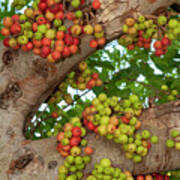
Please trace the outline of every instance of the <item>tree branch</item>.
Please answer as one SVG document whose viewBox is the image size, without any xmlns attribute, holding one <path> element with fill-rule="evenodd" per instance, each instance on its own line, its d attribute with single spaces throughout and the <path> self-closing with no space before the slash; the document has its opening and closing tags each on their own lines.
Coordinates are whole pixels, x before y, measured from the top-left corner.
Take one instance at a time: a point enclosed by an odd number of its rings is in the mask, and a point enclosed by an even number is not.
<svg viewBox="0 0 180 180">
<path fill-rule="evenodd" d="M 89 173 L 93 169 L 94 163 L 98 162 L 102 158 L 106 157 L 111 159 L 114 166 L 119 167 L 125 170 L 129 170 L 135 174 L 142 174 L 162 171 L 180 168 L 180 151 L 168 149 L 165 144 L 166 141 L 169 137 L 170 131 L 174 129 L 180 130 L 180 101 L 177 101 L 166 104 L 152 108 L 144 110 L 140 118 L 142 122 L 142 127 L 141 131 L 144 129 L 148 129 L 152 134 L 159 137 L 159 143 L 155 145 L 153 143 L 152 147 L 147 156 L 144 157 L 143 162 L 138 164 L 134 164 L 131 160 L 126 159 L 120 145 L 108 140 L 102 136 L 97 138 L 95 134 L 89 133 L 86 137 L 89 146 L 93 147 L 94 151 L 92 156 L 92 160 L 85 170 L 85 173 Z M 22 172 L 22 174 L 13 174 L 14 179 L 18 179 L 18 180 L 22 178 L 27 179 L 32 176 L 31 171 L 34 166 L 39 166 L 39 169 L 36 168 L 37 174 L 32 177 L 37 180 L 41 180 L 45 173 L 49 179 L 56 179 L 57 177 L 58 167 L 63 164 L 64 159 L 60 155 L 55 149 L 56 143 L 56 138 L 51 138 L 43 140 L 34 141 L 21 147 L 29 149 L 30 153 L 31 151 L 45 163 L 43 165 L 39 165 L 41 161 L 32 161 Z M 56 165 L 57 164 L 54 168 L 50 169 L 49 166 L 53 161 Z"/>
</svg>

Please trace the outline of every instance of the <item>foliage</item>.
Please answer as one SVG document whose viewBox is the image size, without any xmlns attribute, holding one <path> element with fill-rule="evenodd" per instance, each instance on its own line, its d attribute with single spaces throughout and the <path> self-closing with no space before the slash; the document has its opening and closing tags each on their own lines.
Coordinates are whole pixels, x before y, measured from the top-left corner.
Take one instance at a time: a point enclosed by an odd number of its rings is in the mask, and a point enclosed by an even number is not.
<svg viewBox="0 0 180 180">
<path fill-rule="evenodd" d="M 180 92 L 180 76 L 178 67 L 179 63 L 180 55 L 180 50 L 179 41 L 175 41 L 170 47 L 166 55 L 162 57 L 157 57 L 151 54 L 146 50 L 138 48 L 132 51 L 128 51 L 120 46 L 114 41 L 103 49 L 98 51 L 87 59 L 86 61 L 91 68 L 99 72 L 100 79 L 104 82 L 103 86 L 99 87 L 94 87 L 92 90 L 96 96 L 103 92 L 104 92 L 109 96 L 117 96 L 123 98 L 128 98 L 130 94 L 134 94 L 138 95 L 143 103 L 145 108 L 149 108 L 149 103 L 153 99 L 155 99 L 154 103 L 158 105 L 168 102 L 170 100 L 168 98 L 171 94 L 174 89 Z M 62 123 L 67 122 L 70 117 L 74 116 L 78 116 L 82 111 L 83 107 L 86 107 L 90 99 L 85 101 L 81 98 L 70 108 L 63 112 L 62 120 L 57 119 L 57 121 Z M 46 132 L 53 127 L 56 122 L 56 119 L 50 118 L 43 122 L 43 121 L 48 115 L 52 113 L 54 109 L 53 110 L 50 106 L 43 114 L 39 110 L 37 114 L 41 113 L 41 117 L 42 125 L 36 129 L 36 132 L 41 132 L 42 134 L 41 138 L 47 137 Z M 166 92 L 161 89 L 162 85 L 167 85 L 169 89 Z M 60 105 L 58 110 L 61 110 L 67 106 L 65 105 Z M 70 93 L 76 92 L 76 89 L 70 91 Z M 179 97 L 173 97 L 176 99 Z M 34 137 L 35 139 L 39 137 Z"/>
<path fill-rule="evenodd" d="M 175 100 L 179 98 L 180 90 L 180 70 L 179 66 L 180 60 L 180 42 L 178 38 L 169 46 L 166 54 L 160 57 L 155 56 L 154 54 L 143 48 L 134 47 L 136 49 L 129 51 L 121 46 L 115 41 L 109 44 L 103 49 L 99 50 L 91 56 L 87 58 L 86 62 L 94 71 L 98 71 L 100 78 L 104 83 L 101 87 L 95 87 L 87 93 L 93 94 L 92 97 L 96 96 L 103 92 L 107 94 L 109 97 L 113 96 L 117 96 L 121 98 L 128 98 L 132 94 L 138 95 L 141 99 L 145 108 L 147 108 L 153 104 L 159 105 L 167 102 L 170 100 Z M 75 99 L 72 105 L 60 104 L 56 107 L 61 114 L 60 118 L 52 118 L 51 115 L 54 111 L 54 108 L 46 103 L 43 109 L 39 109 L 34 119 L 27 125 L 25 133 L 26 137 L 35 140 L 48 137 L 48 136 L 48 132 L 54 132 L 58 132 L 58 128 L 66 122 L 68 122 L 71 117 L 76 116 L 80 116 L 84 108 L 88 106 L 92 98 L 85 96 L 85 100 L 81 94 L 87 94 L 73 89 L 68 92 L 75 94 Z M 0 5 L 0 22 L 2 22 L 2 19 L 7 16 L 12 16 L 15 12 L 15 7 L 9 6 L 10 0 L 3 0 Z M 164 84 L 169 88 L 166 91 L 161 88 Z M 176 95 L 172 95 L 175 90 L 179 93 Z M 0 34 L 0 40 L 4 39 Z M 0 28 L 1 30 L 2 24 L 0 24 Z M 32 134 L 32 129 L 35 129 Z M 27 1 L 26 4 L 31 2 Z M 53 134 L 51 133 L 49 135 L 50 136 Z M 173 180 L 176 178 L 172 177 Z"/>
</svg>

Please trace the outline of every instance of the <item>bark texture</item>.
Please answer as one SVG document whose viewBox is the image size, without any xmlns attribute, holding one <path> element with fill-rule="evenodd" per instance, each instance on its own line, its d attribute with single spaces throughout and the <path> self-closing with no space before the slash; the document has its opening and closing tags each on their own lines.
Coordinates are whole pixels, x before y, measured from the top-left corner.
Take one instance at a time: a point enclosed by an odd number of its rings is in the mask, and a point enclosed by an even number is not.
<svg viewBox="0 0 180 180">
<path fill-rule="evenodd" d="M 15 51 L 5 48 L 0 45 L 0 122 L 1 126 L 0 133 L 0 179 L 4 180 L 8 179 L 15 180 L 52 180 L 57 178 L 57 167 L 64 162 L 55 149 L 55 138 L 32 142 L 25 140 L 23 133 L 24 122 L 31 117 L 43 101 L 50 95 L 53 90 L 63 79 L 67 73 L 71 71 L 73 67 L 96 50 L 89 47 L 89 40 L 93 37 L 89 36 L 82 38 L 81 51 L 76 55 L 56 65 L 48 64 L 46 60 L 35 56 L 30 53 L 24 53 L 20 51 Z M 174 150 L 170 150 L 166 149 L 164 144 L 170 130 L 174 128 L 180 129 L 180 102 L 171 103 L 144 111 L 141 117 L 143 121 L 143 127 L 150 130 L 154 134 L 158 135 L 161 140 L 159 144 L 154 146 L 148 155 L 141 164 L 135 166 L 132 162 L 125 159 L 119 145 L 116 145 L 102 138 L 97 138 L 90 134 L 86 137 L 90 140 L 90 143 L 96 150 L 91 164 L 87 167 L 86 172 L 91 170 L 93 163 L 103 157 L 107 157 L 111 158 L 114 164 L 122 168 L 132 170 L 135 174 L 140 173 L 144 173 L 177 168 L 180 168 L 180 153 Z M 101 0 L 102 5 L 102 9 L 98 11 L 96 21 L 104 25 L 107 40 L 110 41 L 118 37 L 121 33 L 121 28 L 125 17 L 132 16 L 136 16 L 141 13 L 144 14 L 151 14 L 160 8 L 165 7 L 177 1 L 173 0 L 157 0 L 153 3 L 149 0 Z"/>
</svg>

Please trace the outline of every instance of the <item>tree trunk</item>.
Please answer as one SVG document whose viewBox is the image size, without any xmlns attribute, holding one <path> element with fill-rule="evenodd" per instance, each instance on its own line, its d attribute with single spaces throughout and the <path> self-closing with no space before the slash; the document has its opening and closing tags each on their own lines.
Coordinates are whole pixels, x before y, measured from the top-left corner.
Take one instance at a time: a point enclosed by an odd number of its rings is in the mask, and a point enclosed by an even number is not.
<svg viewBox="0 0 180 180">
<path fill-rule="evenodd" d="M 23 133 L 24 122 L 31 118 L 41 103 L 51 94 L 54 89 L 73 68 L 77 64 L 95 51 L 95 50 L 89 47 L 89 40 L 93 37 L 89 36 L 82 38 L 81 45 L 81 52 L 55 65 L 47 63 L 46 59 L 41 59 L 31 54 L 4 48 L 0 46 L 0 97 L 0 122 L 1 126 L 0 133 L 0 179 L 4 180 L 8 179 L 21 180 L 49 180 L 57 178 L 57 168 L 64 161 L 56 151 L 56 145 L 55 138 L 51 138 L 33 142 L 25 140 Z M 165 141 L 168 136 L 170 130 L 174 128 L 180 129 L 180 102 L 178 101 L 144 111 L 141 117 L 143 124 L 143 128 L 149 129 L 153 134 L 158 135 L 160 139 L 160 143 L 153 146 L 148 155 L 144 159 L 142 163 L 135 165 L 130 161 L 126 160 L 120 147 L 102 138 L 97 138 L 91 134 L 87 135 L 90 145 L 96 150 L 92 158 L 92 162 L 86 169 L 87 174 L 91 170 L 94 163 L 102 157 L 108 157 L 112 160 L 114 165 L 133 171 L 135 174 L 180 168 L 180 152 L 173 150 L 168 150 L 165 146 Z M 110 41 L 120 36 L 124 18 L 130 16 L 136 16 L 140 13 L 145 14 L 151 14 L 160 8 L 166 7 L 177 1 L 173 0 L 157 0 L 153 4 L 151 0 L 132 0 L 128 1 L 112 0 L 101 0 L 102 8 L 97 14 L 96 21 L 104 25 L 107 40 Z"/>
</svg>

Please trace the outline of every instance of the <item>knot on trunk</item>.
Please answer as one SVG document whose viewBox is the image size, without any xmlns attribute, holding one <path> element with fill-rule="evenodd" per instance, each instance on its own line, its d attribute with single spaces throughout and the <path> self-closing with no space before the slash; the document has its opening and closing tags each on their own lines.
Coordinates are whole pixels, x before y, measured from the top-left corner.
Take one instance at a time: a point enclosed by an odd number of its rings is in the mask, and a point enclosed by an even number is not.
<svg viewBox="0 0 180 180">
<path fill-rule="evenodd" d="M 57 161 L 50 161 L 48 164 L 48 169 L 52 169 L 56 168 L 57 164 Z"/>
<path fill-rule="evenodd" d="M 33 159 L 34 155 L 32 154 L 28 154 L 26 155 L 20 156 L 18 160 L 15 160 L 15 164 L 14 168 L 21 169 L 25 168 Z"/>
<path fill-rule="evenodd" d="M 34 154 L 29 152 L 26 152 L 27 154 L 20 155 L 17 159 L 11 161 L 11 163 L 9 169 L 11 172 L 11 174 L 15 172 L 15 170 L 20 170 L 26 167 L 33 159 L 34 158 Z"/>
<path fill-rule="evenodd" d="M 14 53 L 10 50 L 8 48 L 8 50 L 4 52 L 2 56 L 2 60 L 4 64 L 4 65 L 9 66 L 11 66 L 13 63 L 14 57 Z"/>
<path fill-rule="evenodd" d="M 21 149 L 18 149 L 15 153 L 14 151 L 13 157 L 9 166 L 8 175 L 11 179 L 12 178 L 15 176 L 19 176 L 24 173 L 28 174 L 32 176 L 37 175 L 39 171 L 42 167 L 44 165 L 44 161 L 42 157 L 38 156 L 36 152 L 35 152 L 31 149 L 25 147 Z M 16 179 L 21 179 L 20 177 L 16 177 Z"/>
<path fill-rule="evenodd" d="M 6 132 L 7 135 L 11 138 L 13 138 L 15 136 L 15 132 L 12 127 L 8 127 L 7 131 Z"/>
<path fill-rule="evenodd" d="M 42 59 L 36 59 L 34 62 L 34 66 L 35 72 L 42 76 L 42 77 L 47 78 L 48 76 L 48 65 L 46 61 Z"/>
<path fill-rule="evenodd" d="M 22 96 L 22 91 L 20 87 L 18 82 L 14 82 L 16 83 L 10 83 L 6 89 L 5 92 L 3 92 L 0 96 L 0 108 L 5 109 L 7 109 L 11 101 L 15 102 L 16 100 Z"/>
</svg>

